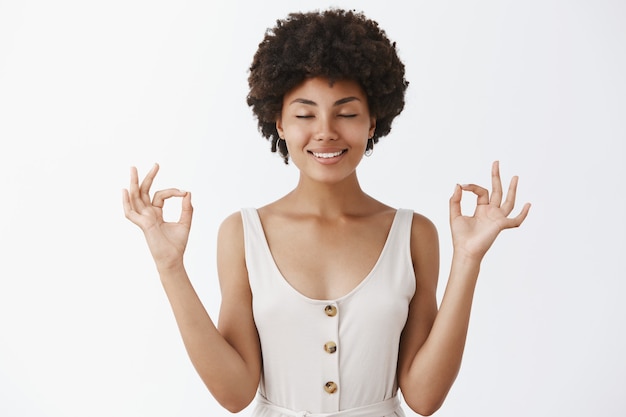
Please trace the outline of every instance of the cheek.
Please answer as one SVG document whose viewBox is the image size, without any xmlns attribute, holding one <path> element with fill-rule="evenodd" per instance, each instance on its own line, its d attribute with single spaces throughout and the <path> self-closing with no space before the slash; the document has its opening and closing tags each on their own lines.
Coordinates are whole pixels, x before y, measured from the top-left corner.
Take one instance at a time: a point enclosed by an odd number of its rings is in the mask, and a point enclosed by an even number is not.
<svg viewBox="0 0 626 417">
<path fill-rule="evenodd" d="M 302 140 L 303 135 L 300 129 L 292 128 L 293 127 L 289 127 L 283 130 L 284 136 L 283 136 L 288 144 L 292 143 L 294 144 L 297 142 L 303 141 Z"/>
<path fill-rule="evenodd" d="M 284 137 L 287 148 L 290 154 L 293 158 L 297 152 L 292 152 L 304 147 L 308 143 L 306 135 L 296 129 L 284 129 Z"/>
<path fill-rule="evenodd" d="M 344 136 L 349 139 L 353 146 L 359 147 L 361 146 L 365 147 L 367 145 L 367 141 L 369 137 L 369 128 L 363 128 L 360 126 L 351 129 L 347 132 L 348 136 Z"/>
</svg>

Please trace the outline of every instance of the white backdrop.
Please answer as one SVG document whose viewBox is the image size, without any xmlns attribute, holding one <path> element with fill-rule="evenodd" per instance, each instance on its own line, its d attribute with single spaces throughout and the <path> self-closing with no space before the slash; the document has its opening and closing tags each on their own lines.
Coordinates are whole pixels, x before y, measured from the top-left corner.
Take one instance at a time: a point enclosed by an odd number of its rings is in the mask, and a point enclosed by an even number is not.
<svg viewBox="0 0 626 417">
<path fill-rule="evenodd" d="M 285 166 L 260 136 L 245 101 L 247 68 L 265 29 L 288 12 L 336 5 L 361 10 L 378 22 L 398 44 L 410 84 L 405 112 L 359 170 L 364 190 L 393 206 L 413 208 L 431 218 L 439 228 L 442 245 L 442 291 L 451 259 L 446 204 L 456 182 L 488 183 L 491 160 L 500 159 L 503 176 L 521 175 L 519 202 L 531 201 L 534 207 L 522 228 L 504 233 L 487 256 L 479 282 L 463 366 L 449 397 L 436 416 L 625 416 L 624 376 L 626 372 L 625 239 L 626 45 L 626 4 L 618 0 L 442 1 L 154 1 L 130 0 L 86 1 L 0 0 L 0 415 L 50 417 L 227 416 L 202 385 L 188 361 L 141 232 L 122 216 L 121 189 L 127 186 L 129 166 L 137 165 L 142 176 L 155 161 L 162 166 L 156 186 L 191 190 L 196 211 L 186 260 L 190 275 L 209 312 L 216 318 L 220 300 L 215 270 L 215 237 L 221 219 L 243 206 L 261 206 L 293 188 L 298 175 L 294 166 Z"/>
</svg>

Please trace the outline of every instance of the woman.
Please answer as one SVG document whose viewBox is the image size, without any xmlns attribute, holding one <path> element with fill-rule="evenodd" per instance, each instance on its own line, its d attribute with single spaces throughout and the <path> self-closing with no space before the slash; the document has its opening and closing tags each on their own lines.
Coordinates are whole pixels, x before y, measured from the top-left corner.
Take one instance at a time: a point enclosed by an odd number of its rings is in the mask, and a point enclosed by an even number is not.
<svg viewBox="0 0 626 417">
<path fill-rule="evenodd" d="M 399 387 L 408 406 L 419 414 L 430 415 L 441 406 L 458 372 L 464 348 L 474 290 L 482 258 L 501 230 L 521 225 L 531 207 L 527 203 L 516 217 L 508 218 L 514 207 L 517 179 L 513 177 L 504 202 L 498 163 L 492 165 L 492 193 L 477 185 L 457 185 L 450 200 L 450 220 L 454 251 L 446 291 L 439 308 L 436 299 L 439 259 L 437 230 L 427 218 L 410 210 L 393 208 L 371 197 L 361 189 L 356 171 L 363 155 L 370 154 L 379 138 L 390 133 L 392 120 L 402 111 L 407 83 L 394 45 L 376 23 L 359 13 L 334 9 L 328 11 L 291 14 L 266 33 L 250 66 L 248 102 L 258 120 L 260 130 L 286 162 L 292 161 L 299 170 L 299 183 L 289 194 L 259 209 L 244 209 L 223 220 L 218 237 L 218 274 L 223 299 L 217 328 L 196 294 L 184 269 L 183 258 L 192 216 L 191 194 L 175 189 L 158 190 L 150 199 L 150 189 L 158 169 L 156 165 L 139 185 L 137 170 L 132 168 L 130 188 L 123 193 L 125 216 L 143 230 L 192 362 L 213 396 L 230 412 L 240 411 L 258 396 L 254 416 L 337 416 L 362 417 L 405 416 L 396 394 Z M 164 201 L 173 197 L 182 197 L 182 213 L 178 222 L 163 222 L 162 211 Z M 463 190 L 477 194 L 477 207 L 472 217 L 462 216 L 460 204 Z"/>
</svg>

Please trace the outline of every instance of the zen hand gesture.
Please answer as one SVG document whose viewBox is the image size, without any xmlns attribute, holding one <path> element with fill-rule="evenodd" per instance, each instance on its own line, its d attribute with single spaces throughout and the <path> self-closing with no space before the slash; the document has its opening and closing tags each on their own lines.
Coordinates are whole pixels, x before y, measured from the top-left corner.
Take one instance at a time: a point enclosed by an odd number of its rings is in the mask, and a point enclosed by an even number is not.
<svg viewBox="0 0 626 417">
<path fill-rule="evenodd" d="M 518 181 L 518 177 L 512 178 L 505 200 L 502 203 L 503 193 L 499 170 L 499 164 L 496 160 L 492 166 L 492 192 L 490 198 L 488 190 L 475 184 L 463 185 L 457 185 L 450 201 L 450 221 L 454 251 L 472 259 L 480 261 L 502 230 L 520 226 L 529 212 L 530 204 L 526 203 L 517 217 L 508 218 L 514 207 Z M 477 195 L 477 205 L 473 216 L 463 216 L 461 212 L 461 200 L 463 191 L 469 191 Z"/>
<path fill-rule="evenodd" d="M 130 186 L 128 190 L 123 190 L 123 205 L 126 218 L 141 228 L 146 238 L 149 248 L 158 268 L 168 268 L 182 263 L 183 255 L 187 244 L 192 217 L 191 193 L 175 189 L 166 189 L 155 192 L 151 201 L 149 193 L 154 179 L 158 171 L 159 167 L 156 163 L 139 186 L 138 181 L 138 173 L 135 167 L 131 168 Z M 182 211 L 178 222 L 164 222 L 163 217 L 163 208 L 165 200 L 173 197 L 182 197 Z"/>
</svg>

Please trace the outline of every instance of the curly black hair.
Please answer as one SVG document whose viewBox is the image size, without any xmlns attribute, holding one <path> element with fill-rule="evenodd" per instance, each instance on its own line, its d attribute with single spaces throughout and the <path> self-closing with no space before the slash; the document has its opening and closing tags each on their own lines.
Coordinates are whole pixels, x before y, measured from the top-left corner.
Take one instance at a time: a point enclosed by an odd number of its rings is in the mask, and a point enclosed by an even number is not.
<svg viewBox="0 0 626 417">
<path fill-rule="evenodd" d="M 391 42 L 376 22 L 353 10 L 329 9 L 324 11 L 289 14 L 287 18 L 278 20 L 275 27 L 268 29 L 253 58 L 248 79 L 250 90 L 246 100 L 257 119 L 259 130 L 264 137 L 271 141 L 271 152 L 278 151 L 287 164 L 289 157 L 285 142 L 280 143 L 275 121 L 281 114 L 283 97 L 290 90 L 308 78 L 321 76 L 329 79 L 331 83 L 337 80 L 348 79 L 358 82 L 367 96 L 370 113 L 378 119 L 372 141 L 368 141 L 368 149 L 381 138 L 390 132 L 393 119 L 403 111 L 405 92 L 409 84 L 404 77 L 404 65 L 398 56 L 395 42 Z"/>
</svg>

